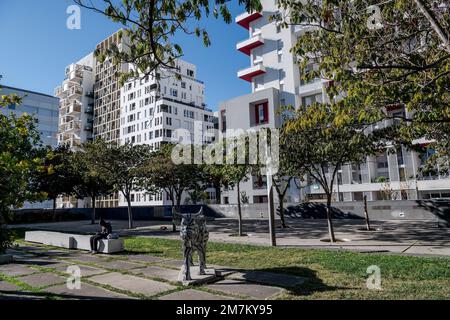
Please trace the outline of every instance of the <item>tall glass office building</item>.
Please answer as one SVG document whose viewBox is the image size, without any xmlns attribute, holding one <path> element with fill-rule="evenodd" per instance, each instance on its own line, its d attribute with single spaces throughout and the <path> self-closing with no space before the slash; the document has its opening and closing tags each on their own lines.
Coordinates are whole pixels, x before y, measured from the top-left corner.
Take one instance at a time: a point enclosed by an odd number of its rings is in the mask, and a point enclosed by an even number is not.
<svg viewBox="0 0 450 320">
<path fill-rule="evenodd" d="M 37 128 L 40 133 L 42 143 L 49 146 L 57 147 L 58 115 L 59 99 L 55 97 L 45 94 L 22 89 L 15 88 L 1 85 L 1 94 L 6 95 L 14 93 L 23 98 L 21 105 L 10 105 L 5 108 L 0 108 L 0 112 L 7 115 L 13 113 L 14 113 L 18 116 L 25 112 L 34 116 L 37 120 Z M 46 201 L 41 203 L 25 203 L 24 208 L 52 208 L 52 201 Z"/>
</svg>

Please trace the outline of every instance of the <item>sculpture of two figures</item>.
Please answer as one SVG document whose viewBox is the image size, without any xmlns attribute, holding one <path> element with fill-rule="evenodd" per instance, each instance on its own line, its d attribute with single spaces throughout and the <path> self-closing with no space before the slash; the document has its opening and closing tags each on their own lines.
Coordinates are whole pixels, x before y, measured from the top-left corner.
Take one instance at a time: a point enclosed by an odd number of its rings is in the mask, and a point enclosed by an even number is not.
<svg viewBox="0 0 450 320">
<path fill-rule="evenodd" d="M 181 281 L 187 281 L 192 280 L 190 271 L 192 266 L 194 265 L 192 256 L 194 251 L 197 251 L 199 258 L 199 275 L 205 275 L 206 261 L 206 248 L 209 235 L 206 226 L 206 219 L 203 213 L 202 207 L 199 212 L 194 214 L 190 213 L 184 214 L 179 213 L 174 210 L 174 216 L 181 218 L 180 235 L 182 240 L 183 258 L 183 264 L 181 277 L 182 277 Z"/>
</svg>

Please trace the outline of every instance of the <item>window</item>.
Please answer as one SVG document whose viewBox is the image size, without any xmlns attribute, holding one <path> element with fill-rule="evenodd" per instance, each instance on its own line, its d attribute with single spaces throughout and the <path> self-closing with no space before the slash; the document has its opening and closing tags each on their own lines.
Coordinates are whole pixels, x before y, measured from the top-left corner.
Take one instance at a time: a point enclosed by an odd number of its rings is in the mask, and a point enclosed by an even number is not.
<svg viewBox="0 0 450 320">
<path fill-rule="evenodd" d="M 186 87 L 186 82 L 181 82 L 181 88 L 185 89 Z"/>
<path fill-rule="evenodd" d="M 283 44 L 282 40 L 277 40 L 277 50 L 280 51 L 283 49 Z"/>
<path fill-rule="evenodd" d="M 308 106 L 316 102 L 321 103 L 322 101 L 322 94 L 320 93 L 318 94 L 305 96 L 301 98 L 302 104 L 304 106 Z"/>
<path fill-rule="evenodd" d="M 222 126 L 222 132 L 225 132 L 226 130 L 226 110 L 221 110 L 221 117 L 220 115 Z"/>
<path fill-rule="evenodd" d="M 264 76 L 262 75 L 254 78 L 255 86 L 255 90 L 259 90 L 264 89 Z"/>
<path fill-rule="evenodd" d="M 189 69 L 187 69 L 187 75 L 190 77 L 194 77 L 194 71 Z"/>
<path fill-rule="evenodd" d="M 278 73 L 279 81 L 283 81 L 285 76 L 284 70 L 280 69 L 279 68 Z"/>
<path fill-rule="evenodd" d="M 260 103 L 255 105 L 255 122 L 256 124 L 260 124 L 267 123 L 268 121 L 268 102 L 263 102 L 265 103 Z"/>
</svg>

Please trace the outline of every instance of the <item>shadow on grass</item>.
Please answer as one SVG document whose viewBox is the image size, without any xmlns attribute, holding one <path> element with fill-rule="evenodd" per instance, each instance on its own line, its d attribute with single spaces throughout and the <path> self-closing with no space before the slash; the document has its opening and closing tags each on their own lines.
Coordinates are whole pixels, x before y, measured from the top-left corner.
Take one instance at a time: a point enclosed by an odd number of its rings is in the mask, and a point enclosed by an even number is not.
<svg viewBox="0 0 450 320">
<path fill-rule="evenodd" d="M 340 290 L 345 290 L 350 288 L 331 286 L 326 284 L 317 276 L 317 272 L 308 268 L 302 267 L 293 266 L 289 267 L 279 267 L 259 269 L 249 270 L 240 270 L 243 274 L 243 279 L 253 282 L 260 283 L 264 285 L 281 287 L 287 290 L 291 294 L 299 296 L 307 296 L 318 292 L 322 292 Z M 269 279 L 266 279 L 263 273 L 270 273 Z"/>
</svg>

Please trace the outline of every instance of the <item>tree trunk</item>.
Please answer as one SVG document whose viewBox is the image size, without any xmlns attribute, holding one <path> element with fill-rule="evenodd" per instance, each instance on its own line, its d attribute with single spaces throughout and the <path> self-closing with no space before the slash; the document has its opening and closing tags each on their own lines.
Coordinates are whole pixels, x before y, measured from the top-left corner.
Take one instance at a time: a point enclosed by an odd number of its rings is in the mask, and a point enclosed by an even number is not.
<svg viewBox="0 0 450 320">
<path fill-rule="evenodd" d="M 280 217 L 282 228 L 287 228 L 285 221 L 284 210 L 284 205 L 283 200 L 284 202 L 284 195 L 282 195 L 279 193 L 278 192 L 279 205 L 280 213 Z"/>
<path fill-rule="evenodd" d="M 93 196 L 91 198 L 91 206 L 92 204 L 91 213 L 91 224 L 95 224 L 96 216 L 96 209 L 95 204 L 96 198 L 97 197 Z"/>
<path fill-rule="evenodd" d="M 269 229 L 271 244 L 271 246 L 276 246 L 276 233 L 275 222 L 274 201 L 272 181 L 271 177 L 268 177 L 267 182 L 268 180 L 268 199 L 269 219 Z"/>
<path fill-rule="evenodd" d="M 56 221 L 56 199 L 57 201 L 56 197 L 54 198 L 53 199 L 53 205 L 52 209 L 53 211 L 52 210 L 53 217 L 53 221 Z"/>
<path fill-rule="evenodd" d="M 365 216 L 366 224 L 367 231 L 370 231 L 371 230 L 370 226 L 370 222 L 369 217 L 367 206 L 367 197 L 368 196 L 364 195 L 364 212 Z"/>
<path fill-rule="evenodd" d="M 181 197 L 182 193 L 178 194 L 177 192 L 176 195 L 176 208 L 178 213 L 181 213 L 181 209 L 180 211 L 181 205 Z M 175 232 L 177 231 L 175 217 L 173 216 L 172 222 L 173 232 Z"/>
<path fill-rule="evenodd" d="M 126 197 L 128 209 L 128 225 L 129 229 L 132 229 L 133 227 L 133 221 L 132 210 L 131 203 L 129 195 Z"/>
<path fill-rule="evenodd" d="M 240 190 L 240 184 L 238 181 L 237 185 L 237 189 L 238 203 L 238 236 L 242 236 L 242 216 L 241 207 Z"/>
<path fill-rule="evenodd" d="M 332 220 L 331 203 L 332 195 L 331 193 L 327 193 L 327 208 L 326 210 L 327 214 L 328 228 L 330 240 L 331 244 L 335 242 L 335 238 L 333 224 Z"/>
<path fill-rule="evenodd" d="M 215 187 L 216 200 L 216 204 L 221 204 L 221 188 L 220 183 L 215 183 L 214 189 Z"/>
</svg>

